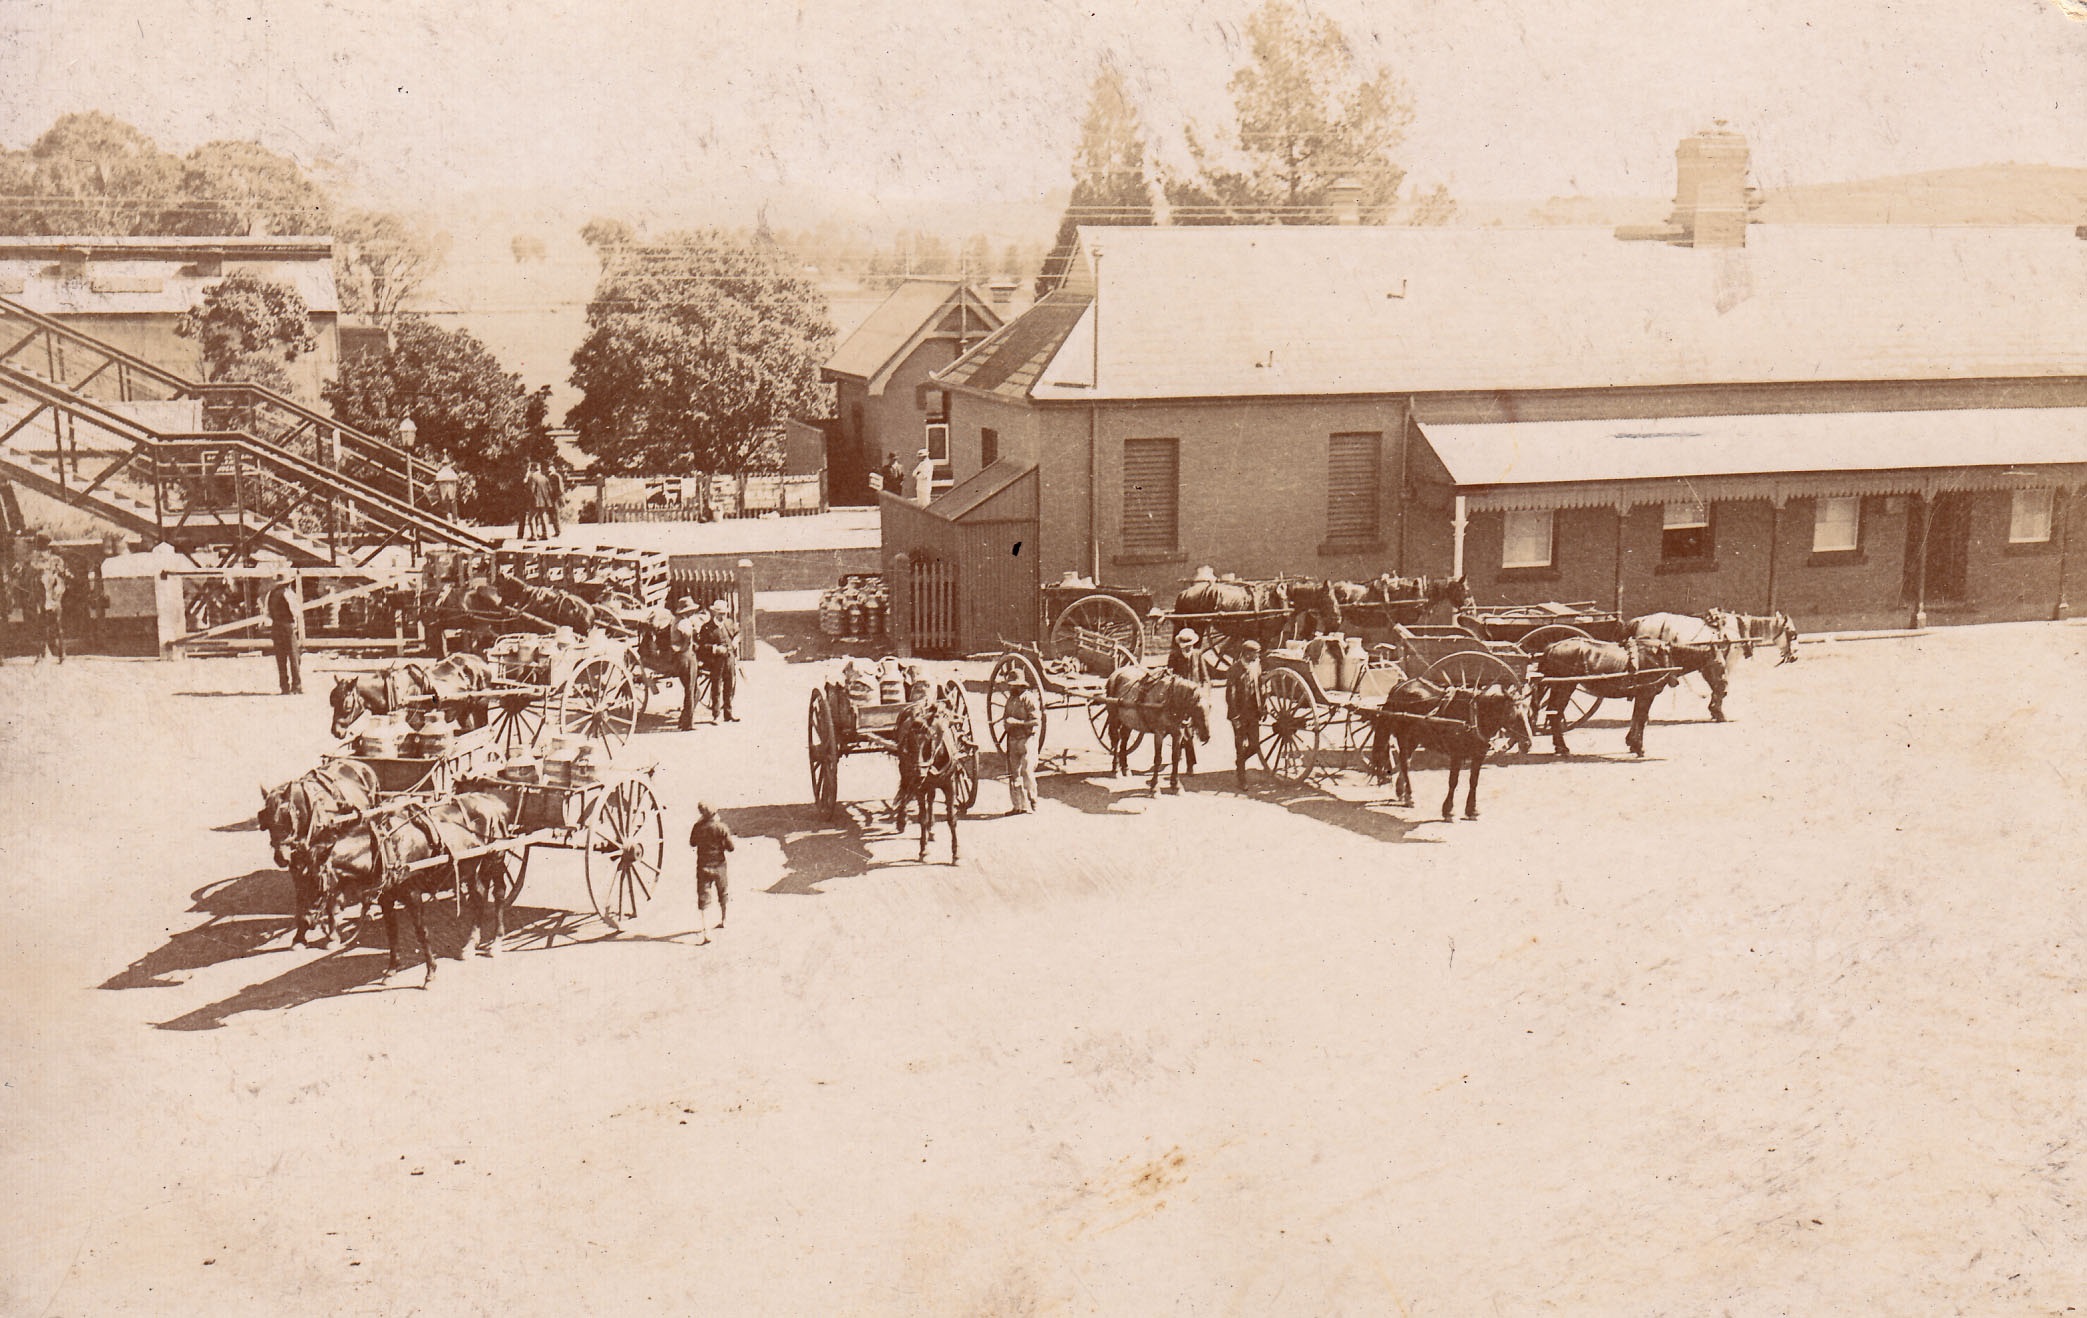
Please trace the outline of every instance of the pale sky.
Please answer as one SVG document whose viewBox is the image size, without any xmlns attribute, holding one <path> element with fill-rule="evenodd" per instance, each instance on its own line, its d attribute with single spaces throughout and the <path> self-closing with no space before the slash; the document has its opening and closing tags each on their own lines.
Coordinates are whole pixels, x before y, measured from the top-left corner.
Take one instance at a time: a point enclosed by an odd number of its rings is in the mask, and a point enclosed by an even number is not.
<svg viewBox="0 0 2087 1318">
<path fill-rule="evenodd" d="M 21 147 L 63 110 L 103 108 L 179 151 L 212 137 L 255 137 L 310 164 L 333 162 L 371 202 L 439 208 L 459 194 L 517 191 L 582 209 L 748 205 L 765 196 L 825 191 L 871 201 L 1019 202 L 1063 187 L 1087 85 L 1105 53 L 1127 71 L 1166 155 L 1184 117 L 1218 119 L 1246 0 L 906 0 L 902 3 L 692 0 L 0 0 L 0 142 Z M 1681 0 L 1393 0 L 1324 0 L 1368 61 L 1390 63 L 1412 89 L 1417 119 L 1402 157 L 1412 179 L 1470 198 L 1671 194 L 1674 143 L 1717 116 L 1751 137 L 1756 183 L 1769 187 L 2000 161 L 2087 166 L 2087 23 L 2064 16 L 2060 0 Z"/>
</svg>

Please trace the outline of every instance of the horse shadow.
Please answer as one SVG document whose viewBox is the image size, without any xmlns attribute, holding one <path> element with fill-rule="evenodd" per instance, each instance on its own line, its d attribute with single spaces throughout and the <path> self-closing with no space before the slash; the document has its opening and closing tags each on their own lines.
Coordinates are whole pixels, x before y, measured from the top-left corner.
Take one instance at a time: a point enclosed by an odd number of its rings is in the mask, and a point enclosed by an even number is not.
<svg viewBox="0 0 2087 1318">
<path fill-rule="evenodd" d="M 1039 794 L 1089 815 L 1122 817 L 1142 814 L 1141 810 L 1122 808 L 1119 802 L 1153 799 L 1155 794 L 1143 784 L 1143 773 L 1124 775 L 1137 783 L 1130 791 L 1117 791 L 1095 779 L 1114 779 L 1116 775 L 1103 773 L 1098 774 L 1061 774 L 1039 779 Z M 1182 793 L 1192 790 L 1192 778 L 1185 778 Z M 1175 794 L 1162 787 L 1158 795 Z"/>
<path fill-rule="evenodd" d="M 831 822 L 820 818 L 816 805 L 807 803 L 730 809 L 720 812 L 736 837 L 773 839 L 783 852 L 784 874 L 763 891 L 774 894 L 809 896 L 821 895 L 820 885 L 831 880 L 857 877 L 881 866 L 873 858 L 864 835 L 869 808 L 853 803 L 843 803 L 843 818 Z"/>
<path fill-rule="evenodd" d="M 295 929 L 294 900 L 288 875 L 280 869 L 266 868 L 207 885 L 191 894 L 191 910 L 211 917 L 202 924 L 174 933 L 165 943 L 97 986 L 105 990 L 176 987 L 186 981 L 174 976 L 257 954 L 273 942 L 286 939 Z"/>
</svg>

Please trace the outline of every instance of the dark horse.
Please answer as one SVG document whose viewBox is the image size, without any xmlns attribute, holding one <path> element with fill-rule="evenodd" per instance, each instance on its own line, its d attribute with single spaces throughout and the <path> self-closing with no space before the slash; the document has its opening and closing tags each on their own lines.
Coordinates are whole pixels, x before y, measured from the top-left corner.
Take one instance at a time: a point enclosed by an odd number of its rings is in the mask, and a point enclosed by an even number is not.
<svg viewBox="0 0 2087 1318">
<path fill-rule="evenodd" d="M 1292 583 L 1288 593 L 1295 631 L 1305 637 L 1350 629 L 1343 609 L 1354 608 L 1386 626 L 1415 623 L 1436 606 L 1447 603 L 1454 611 L 1468 607 L 1472 599 L 1464 578 L 1400 577 L 1384 574 L 1366 582 L 1328 580 Z"/>
<path fill-rule="evenodd" d="M 1625 631 L 1625 636 L 1665 642 L 1669 646 L 1671 664 L 1681 670 L 1667 685 L 1672 685 L 1689 672 L 1701 673 L 1709 688 L 1709 715 L 1714 722 L 1726 722 L 1723 705 L 1728 686 L 1728 659 L 1732 643 L 1710 619 L 1675 613 L 1655 613 L 1630 620 Z"/>
<path fill-rule="evenodd" d="M 1147 670 L 1135 665 L 1124 665 L 1111 674 L 1105 687 L 1108 713 L 1107 733 L 1114 774 L 1128 774 L 1133 734 L 1150 734 L 1155 752 L 1148 786 L 1156 792 L 1167 743 L 1171 744 L 1171 789 L 1179 791 L 1183 758 L 1191 775 L 1195 770 L 1194 742 L 1208 743 L 1211 733 L 1200 684 L 1164 670 Z"/>
<path fill-rule="evenodd" d="M 364 714 L 387 714 L 413 707 L 439 706 L 463 728 L 482 727 L 487 720 L 486 700 L 471 698 L 492 685 L 493 671 L 487 660 L 473 653 L 457 652 L 431 666 L 412 664 L 397 665 L 378 672 L 338 677 L 328 699 L 332 713 L 330 728 L 334 738 L 345 738 Z"/>
<path fill-rule="evenodd" d="M 373 901 L 383 909 L 388 947 L 387 979 L 399 969 L 400 935 L 397 910 L 403 904 L 411 916 L 426 969 L 424 986 L 434 978 L 435 963 L 424 920 L 423 898 L 446 888 L 454 888 L 460 903 L 468 899 L 472 911 L 462 947 L 477 945 L 481 955 L 497 954 L 508 899 L 505 857 L 495 853 L 457 861 L 453 854 L 511 835 L 507 800 L 495 794 L 466 792 L 425 805 L 415 804 L 400 812 L 353 819 L 328 829 L 315 849 L 318 858 L 315 870 L 320 900 L 330 915 L 348 900 L 361 900 L 365 917 Z M 412 871 L 414 863 L 448 855 L 452 863 Z"/>
<path fill-rule="evenodd" d="M 1498 688 L 1444 687 L 1423 678 L 1410 678 L 1391 689 L 1375 718 L 1372 765 L 1379 777 L 1390 777 L 1388 759 L 1396 754 L 1395 804 L 1411 807 L 1413 799 L 1409 770 L 1411 753 L 1418 748 L 1439 751 L 1449 759 L 1448 788 L 1442 803 L 1442 819 L 1451 819 L 1461 771 L 1468 766 L 1470 775 L 1463 817 L 1472 821 L 1479 817 L 1476 801 L 1480 772 L 1495 739 L 1504 736 L 1525 752 L 1533 741 L 1526 709 L 1514 693 Z"/>
<path fill-rule="evenodd" d="M 334 940 L 330 920 L 324 920 L 310 854 L 311 843 L 334 818 L 368 808 L 378 802 L 379 782 L 370 767 L 356 760 L 334 760 L 273 789 L 263 787 L 263 804 L 257 821 L 268 833 L 274 862 L 285 869 L 291 878 L 297 910 L 292 946 L 301 946 L 316 928 L 327 944 Z"/>
<path fill-rule="evenodd" d="M 1566 709 L 1575 688 L 1581 686 L 1605 698 L 1631 698 L 1634 712 L 1625 744 L 1634 755 L 1644 755 L 1644 734 L 1652 703 L 1665 684 L 1664 678 L 1646 678 L 1643 671 L 1671 667 L 1671 653 L 1665 641 L 1635 637 L 1618 644 L 1577 637 L 1561 640 L 1547 647 L 1538 658 L 1537 671 L 1546 680 L 1545 706 L 1556 755 L 1570 754 L 1564 739 Z"/>
<path fill-rule="evenodd" d="M 1178 614 L 1206 614 L 1280 611 L 1290 608 L 1289 583 L 1279 581 L 1247 582 L 1204 578 L 1196 580 L 1183 587 L 1176 597 L 1173 611 Z"/>
<path fill-rule="evenodd" d="M 900 786 L 893 802 L 893 818 L 897 832 L 903 834 L 916 801 L 920 811 L 920 844 L 918 858 L 924 862 L 933 833 L 933 812 L 936 795 L 940 793 L 946 805 L 951 864 L 958 863 L 958 774 L 966 753 L 956 718 L 935 698 L 919 700 L 902 711 L 894 727 Z"/>
</svg>

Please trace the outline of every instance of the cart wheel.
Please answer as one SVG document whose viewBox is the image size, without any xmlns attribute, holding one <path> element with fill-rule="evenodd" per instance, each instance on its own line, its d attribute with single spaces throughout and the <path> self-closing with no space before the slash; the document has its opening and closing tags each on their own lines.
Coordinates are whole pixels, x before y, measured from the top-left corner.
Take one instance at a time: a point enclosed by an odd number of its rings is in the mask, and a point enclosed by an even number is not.
<svg viewBox="0 0 2087 1318">
<path fill-rule="evenodd" d="M 1210 623 L 1203 626 L 1201 637 L 1205 668 L 1210 680 L 1222 683 L 1228 679 L 1234 662 L 1235 639 L 1225 625 Z"/>
<path fill-rule="evenodd" d="M 541 736 L 545 722 L 544 699 L 537 691 L 504 690 L 492 698 L 488 714 L 491 742 L 498 750 L 503 761 L 515 752 L 535 745 Z"/>
<path fill-rule="evenodd" d="M 1005 653 L 995 661 L 989 673 L 987 696 L 987 720 L 989 731 L 996 749 L 1005 750 L 1005 711 L 1015 673 L 1025 673 L 1037 705 L 1038 717 L 1034 738 L 1035 747 L 1040 751 L 1044 744 L 1049 712 L 1044 702 L 1041 675 L 1034 664 L 1025 656 L 1017 653 Z"/>
<path fill-rule="evenodd" d="M 527 871 L 527 847 L 495 853 L 504 873 L 502 908 L 511 910 L 518 901 Z"/>
<path fill-rule="evenodd" d="M 1589 721 L 1604 702 L 1604 697 L 1589 691 L 1585 685 L 1576 686 L 1564 712 L 1567 729 L 1576 728 Z"/>
<path fill-rule="evenodd" d="M 1567 624 L 1549 624 L 1536 628 L 1525 635 L 1518 644 L 1522 651 L 1532 659 L 1540 655 L 1551 645 L 1566 639 L 1589 638 L 1589 633 L 1579 627 Z"/>
<path fill-rule="evenodd" d="M 978 796 L 978 774 L 976 753 L 972 752 L 960 757 L 956 763 L 953 782 L 955 789 L 955 805 L 959 815 L 966 815 L 975 804 Z"/>
<path fill-rule="evenodd" d="M 1096 664 L 1106 665 L 1098 675 L 1105 675 L 1125 662 L 1139 662 L 1144 654 L 1144 630 L 1142 621 L 1130 606 L 1114 596 L 1096 594 L 1082 597 L 1062 611 L 1052 628 L 1050 638 L 1052 653 L 1061 657 L 1079 656 L 1083 666 L 1092 670 Z"/>
<path fill-rule="evenodd" d="M 635 730 L 639 707 L 635 684 L 628 669 L 611 657 L 598 655 L 583 661 L 560 690 L 558 725 L 569 735 L 580 736 L 612 748 L 628 739 Z"/>
<path fill-rule="evenodd" d="M 1258 749 L 1265 769 L 1280 781 L 1294 785 L 1307 781 L 1316 765 L 1321 729 L 1316 700 L 1301 676 L 1288 668 L 1279 668 L 1262 674 L 1259 687 L 1264 719 L 1259 732 Z"/>
<path fill-rule="evenodd" d="M 944 682 L 936 691 L 938 703 L 950 712 L 963 740 L 969 743 L 972 738 L 972 720 L 966 692 L 961 682 L 952 679 Z"/>
<path fill-rule="evenodd" d="M 1524 684 L 1523 674 L 1500 658 L 1492 654 L 1474 650 L 1452 652 L 1444 656 L 1425 671 L 1427 679 L 1441 685 L 1462 687 L 1474 690 L 1495 687 L 1512 692 L 1519 691 Z"/>
<path fill-rule="evenodd" d="M 824 688 L 815 688 L 810 697 L 807 720 L 807 746 L 814 803 L 828 819 L 833 815 L 837 804 L 837 775 L 839 752 L 833 715 Z"/>
<path fill-rule="evenodd" d="M 1105 750 L 1111 749 L 1108 737 L 1111 712 L 1105 698 L 1098 697 L 1088 702 L 1086 707 L 1091 727 L 1098 745 Z M 1126 755 L 1134 752 L 1143 742 L 1145 733 L 1134 729 L 1128 729 L 1125 750 Z"/>
<path fill-rule="evenodd" d="M 629 778 L 610 787 L 588 819 L 583 863 L 589 895 L 596 911 L 612 930 L 633 919 L 656 890 L 664 861 L 664 837 L 662 813 L 649 783 L 642 778 Z"/>
</svg>

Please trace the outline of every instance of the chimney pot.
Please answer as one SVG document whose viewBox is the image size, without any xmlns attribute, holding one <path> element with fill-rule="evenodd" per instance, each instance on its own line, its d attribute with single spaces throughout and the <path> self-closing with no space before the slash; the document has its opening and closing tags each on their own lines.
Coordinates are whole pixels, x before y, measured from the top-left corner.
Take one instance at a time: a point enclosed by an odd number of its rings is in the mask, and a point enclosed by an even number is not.
<svg viewBox="0 0 2087 1318">
<path fill-rule="evenodd" d="M 1743 246 L 1754 190 L 1748 186 L 1749 149 L 1744 136 L 1723 127 L 1723 121 L 1717 121 L 1718 126 L 1683 139 L 1676 149 L 1677 188 L 1674 211 L 1668 222 L 1678 230 L 1678 241 L 1696 247 Z"/>
</svg>

